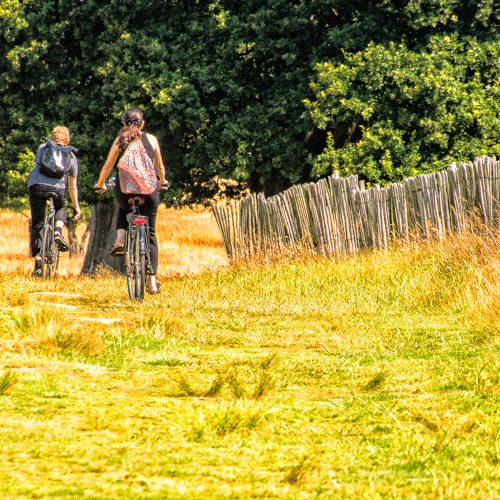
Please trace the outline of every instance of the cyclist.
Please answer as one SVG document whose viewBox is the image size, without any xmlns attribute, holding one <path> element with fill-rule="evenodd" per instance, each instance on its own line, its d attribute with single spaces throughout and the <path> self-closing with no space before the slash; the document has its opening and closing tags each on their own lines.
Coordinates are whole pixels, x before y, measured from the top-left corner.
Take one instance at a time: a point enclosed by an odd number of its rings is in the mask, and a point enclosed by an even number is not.
<svg viewBox="0 0 500 500">
<path fill-rule="evenodd" d="M 168 183 L 165 176 L 165 170 L 157 138 L 153 135 L 143 131 L 145 122 L 142 111 L 136 108 L 127 109 L 122 118 L 123 125 L 109 150 L 108 156 L 102 168 L 97 182 L 94 187 L 97 192 L 103 193 L 107 190 L 106 181 L 112 170 L 114 165 L 119 163 L 120 159 L 129 145 L 133 141 L 142 141 L 147 154 L 153 162 L 156 173 L 156 186 L 152 194 L 141 194 L 145 204 L 141 206 L 141 214 L 148 217 L 150 232 L 150 239 L 149 244 L 152 269 L 153 274 L 148 275 L 147 282 L 147 290 L 149 294 L 159 294 L 159 285 L 156 280 L 156 276 L 158 265 L 158 247 L 156 235 L 156 218 L 160 200 L 159 189 L 168 189 Z M 116 225 L 117 230 L 115 243 L 111 251 L 111 255 L 123 255 L 125 251 L 125 241 L 128 224 L 127 215 L 133 210 L 127 200 L 137 196 L 137 193 L 123 193 L 119 180 L 120 172 L 118 172 L 114 188 L 116 201 L 119 208 Z"/>
<path fill-rule="evenodd" d="M 55 195 L 53 199 L 55 211 L 55 226 L 54 239 L 61 252 L 68 251 L 69 247 L 63 236 L 62 231 L 67 219 L 66 208 L 66 193 L 68 189 L 74 209 L 74 216 L 77 220 L 82 216 L 78 198 L 77 176 L 78 172 L 78 163 L 75 154 L 71 152 L 68 173 L 61 178 L 54 178 L 43 174 L 40 168 L 42 153 L 47 143 L 39 145 L 35 160 L 35 166 L 28 176 L 28 190 L 31 216 L 30 249 L 31 257 L 35 258 L 33 276 L 38 277 L 42 276 L 41 247 L 41 234 L 43 229 L 45 214 L 45 203 L 50 192 Z M 52 130 L 51 139 L 60 146 L 68 146 L 70 142 L 70 130 L 64 126 L 57 126 Z"/>
</svg>

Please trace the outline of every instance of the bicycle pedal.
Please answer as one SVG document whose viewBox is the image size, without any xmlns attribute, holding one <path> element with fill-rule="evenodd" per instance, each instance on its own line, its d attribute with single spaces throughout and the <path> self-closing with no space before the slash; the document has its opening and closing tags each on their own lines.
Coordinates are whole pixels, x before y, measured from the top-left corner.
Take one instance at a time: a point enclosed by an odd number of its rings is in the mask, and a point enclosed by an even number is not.
<svg viewBox="0 0 500 500">
<path fill-rule="evenodd" d="M 124 245 L 116 245 L 111 249 L 110 254 L 114 256 L 121 256 L 125 254 L 125 249 Z"/>
</svg>

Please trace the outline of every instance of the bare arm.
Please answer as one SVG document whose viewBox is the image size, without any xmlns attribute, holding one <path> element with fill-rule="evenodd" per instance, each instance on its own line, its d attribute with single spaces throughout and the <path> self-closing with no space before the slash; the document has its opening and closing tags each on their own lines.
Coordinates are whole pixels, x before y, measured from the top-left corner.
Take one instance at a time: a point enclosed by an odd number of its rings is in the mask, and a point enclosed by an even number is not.
<svg viewBox="0 0 500 500">
<path fill-rule="evenodd" d="M 74 217 L 78 220 L 81 216 L 81 211 L 79 203 L 78 197 L 77 178 L 73 176 L 68 175 L 68 189 L 70 196 L 74 209 Z"/>
<path fill-rule="evenodd" d="M 119 150 L 117 144 L 117 140 L 116 138 L 111 147 L 106 160 L 101 170 L 98 181 L 94 187 L 94 189 L 99 190 L 106 190 L 105 182 L 110 174 L 113 167 L 119 154 Z"/>
</svg>

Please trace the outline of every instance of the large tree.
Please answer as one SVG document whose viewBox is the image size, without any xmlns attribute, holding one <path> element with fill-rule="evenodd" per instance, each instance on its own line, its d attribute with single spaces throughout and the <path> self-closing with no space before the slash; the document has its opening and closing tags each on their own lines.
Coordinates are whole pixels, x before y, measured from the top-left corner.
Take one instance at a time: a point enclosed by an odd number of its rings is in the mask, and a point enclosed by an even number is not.
<svg viewBox="0 0 500 500">
<path fill-rule="evenodd" d="M 166 0 L 158 3 L 145 0 L 44 0 L 4 0 L 0 9 L 0 105 L 4 111 L 0 125 L 0 182 L 12 198 L 25 192 L 24 180 L 37 145 L 56 123 L 66 123 L 73 131 L 73 143 L 80 148 L 80 186 L 84 200 L 91 204 L 98 200 L 92 189 L 112 139 L 120 126 L 120 115 L 128 105 L 144 107 L 148 128 L 159 136 L 173 188 L 167 195 L 169 203 L 191 203 L 210 199 L 221 187 L 220 179 L 232 179 L 230 194 L 246 187 L 269 194 L 329 171 L 332 165 L 348 170 L 350 164 L 362 163 L 361 172 L 376 182 L 443 165 L 453 155 L 465 160 L 481 152 L 491 153 L 494 108 L 496 43 L 492 0 L 415 0 L 407 3 L 394 0 Z"/>
</svg>

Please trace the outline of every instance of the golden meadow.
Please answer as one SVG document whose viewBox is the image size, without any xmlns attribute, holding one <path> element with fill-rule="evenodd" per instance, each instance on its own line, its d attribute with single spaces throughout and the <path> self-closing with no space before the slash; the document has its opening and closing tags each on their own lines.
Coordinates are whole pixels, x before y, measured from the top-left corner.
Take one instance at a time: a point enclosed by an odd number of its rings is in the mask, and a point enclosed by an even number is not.
<svg viewBox="0 0 500 500">
<path fill-rule="evenodd" d="M 500 311 L 500 255 L 498 234 L 476 229 L 440 242 L 411 242 L 386 250 L 366 252 L 340 260 L 289 257 L 266 263 L 251 262 L 228 263 L 218 230 L 210 212 L 162 209 L 158 219 L 161 295 L 148 297 L 142 304 L 129 302 L 124 279 L 104 270 L 94 277 L 79 276 L 83 258 L 62 257 L 60 277 L 49 282 L 31 278 L 32 262 L 28 257 L 28 217 L 26 212 L 0 211 L 0 497 L 5 498 L 140 498 L 492 498 L 500 494 L 500 372 L 499 349 Z"/>
</svg>

